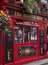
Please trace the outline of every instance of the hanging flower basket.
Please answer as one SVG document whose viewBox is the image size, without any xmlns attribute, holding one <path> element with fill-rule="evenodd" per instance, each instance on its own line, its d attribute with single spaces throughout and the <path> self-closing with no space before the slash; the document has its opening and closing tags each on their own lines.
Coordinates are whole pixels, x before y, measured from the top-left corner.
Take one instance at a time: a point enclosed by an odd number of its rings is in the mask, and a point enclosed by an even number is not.
<svg viewBox="0 0 48 65">
<path fill-rule="evenodd" d="M 0 11 L 0 30 L 2 30 L 4 32 L 8 30 L 10 25 L 11 19 L 11 17 L 9 15 L 5 14 L 5 12 L 1 10 Z"/>
</svg>

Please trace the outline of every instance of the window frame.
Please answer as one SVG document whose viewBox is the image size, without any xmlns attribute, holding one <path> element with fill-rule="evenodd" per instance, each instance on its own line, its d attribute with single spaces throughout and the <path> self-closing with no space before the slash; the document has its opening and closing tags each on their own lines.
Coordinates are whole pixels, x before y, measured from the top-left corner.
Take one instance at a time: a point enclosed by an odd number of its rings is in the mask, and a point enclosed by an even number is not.
<svg viewBox="0 0 48 65">
<path fill-rule="evenodd" d="M 32 26 L 28 25 L 30 26 L 26 25 L 22 25 L 22 26 L 19 24 L 14 27 L 18 26 L 17 27 L 19 26 L 20 27 L 22 28 L 22 42 L 18 43 L 14 41 L 15 44 L 24 44 L 33 43 L 37 43 L 37 42 L 39 39 L 38 40 L 39 36 L 39 31 L 38 26 L 33 26 L 35 25 Z M 29 42 L 24 42 L 24 26 L 32 28 L 35 27 L 37 28 L 37 34 L 36 32 L 37 36 L 37 40 L 34 42 L 35 41 L 31 41 L 31 30 L 30 32 L 29 36 L 30 34 L 30 38 Z"/>
</svg>

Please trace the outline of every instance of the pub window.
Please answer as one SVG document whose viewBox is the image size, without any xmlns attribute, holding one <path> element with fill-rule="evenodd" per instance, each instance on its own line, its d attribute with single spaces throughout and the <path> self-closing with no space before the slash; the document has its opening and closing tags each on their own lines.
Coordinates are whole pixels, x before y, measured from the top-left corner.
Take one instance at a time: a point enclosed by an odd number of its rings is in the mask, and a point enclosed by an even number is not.
<svg viewBox="0 0 48 65">
<path fill-rule="evenodd" d="M 22 16 L 22 13 L 16 10 L 14 10 L 15 15 L 18 16 Z"/>
<path fill-rule="evenodd" d="M 30 27 L 25 26 L 24 29 L 24 42 L 30 42 Z"/>
<path fill-rule="evenodd" d="M 45 18 L 45 21 L 47 21 L 47 18 Z"/>
<path fill-rule="evenodd" d="M 6 10 L 7 14 L 14 15 L 14 10 L 10 8 L 7 8 L 7 12 Z"/>
<path fill-rule="evenodd" d="M 37 38 L 37 29 L 38 28 L 34 27 L 32 28 L 31 29 L 31 41 L 36 42 Z"/>
<path fill-rule="evenodd" d="M 47 36 L 48 34 L 48 25 L 47 27 Z"/>
<path fill-rule="evenodd" d="M 42 5 L 42 7 L 41 12 L 45 14 L 47 13 L 47 9 L 46 5 Z"/>
<path fill-rule="evenodd" d="M 41 0 L 42 3 L 47 3 L 47 0 Z"/>
<path fill-rule="evenodd" d="M 14 3 L 14 0 L 8 0 L 8 3 Z"/>
<path fill-rule="evenodd" d="M 23 21 L 19 19 L 16 19 L 16 22 L 21 23 L 23 23 Z"/>
<path fill-rule="evenodd" d="M 42 20 L 45 21 L 45 17 L 42 17 Z"/>
<path fill-rule="evenodd" d="M 24 21 L 24 24 L 27 25 L 31 25 L 30 21 Z"/>
<path fill-rule="evenodd" d="M 2 46 L 4 42 L 4 40 L 2 36 L 1 31 L 0 32 L 0 46 Z"/>
<path fill-rule="evenodd" d="M 22 41 L 22 34 L 23 36 L 22 31 L 22 27 L 17 27 L 19 26 L 15 27 L 15 31 L 14 36 L 15 34 L 14 38 L 14 42 L 19 43 L 23 42 Z"/>
<path fill-rule="evenodd" d="M 40 30 L 40 55 L 44 55 L 44 30 Z"/>
<path fill-rule="evenodd" d="M 15 1 L 19 1 L 21 0 L 17 0 Z"/>
<path fill-rule="evenodd" d="M 37 19 L 37 16 L 36 15 L 32 15 L 33 20 L 34 19 Z"/>
<path fill-rule="evenodd" d="M 38 23 L 33 21 L 30 23 L 33 25 L 38 25 Z"/>
</svg>

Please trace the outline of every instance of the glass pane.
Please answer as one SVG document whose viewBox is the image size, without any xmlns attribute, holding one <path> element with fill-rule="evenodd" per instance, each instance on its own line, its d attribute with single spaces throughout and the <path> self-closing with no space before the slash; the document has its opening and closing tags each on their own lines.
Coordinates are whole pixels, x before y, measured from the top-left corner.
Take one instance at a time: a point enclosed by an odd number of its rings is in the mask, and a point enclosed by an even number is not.
<svg viewBox="0 0 48 65">
<path fill-rule="evenodd" d="M 48 52 L 48 25 L 47 28 L 47 32 L 46 30 L 47 34 L 47 54 Z"/>
<path fill-rule="evenodd" d="M 28 21 L 24 21 L 24 24 L 26 25 L 30 25 L 32 24 Z"/>
<path fill-rule="evenodd" d="M 47 36 L 48 34 L 48 25 L 47 27 Z"/>
<path fill-rule="evenodd" d="M 0 35 L 0 45 L 1 47 L 4 43 L 4 40 L 1 34 Z"/>
<path fill-rule="evenodd" d="M 6 10 L 7 14 L 14 15 L 14 10 L 10 8 L 7 8 L 7 12 Z"/>
<path fill-rule="evenodd" d="M 19 19 L 16 19 L 16 23 L 24 24 L 23 23 L 23 21 Z"/>
<path fill-rule="evenodd" d="M 22 16 L 22 13 L 18 11 L 14 10 L 15 15 L 20 16 Z"/>
<path fill-rule="evenodd" d="M 21 0 L 17 0 L 15 1 L 19 1 Z"/>
<path fill-rule="evenodd" d="M 31 21 L 32 25 L 38 25 L 38 23 L 33 21 L 32 22 Z"/>
<path fill-rule="evenodd" d="M 30 40 L 30 27 L 24 27 L 24 42 L 29 42 Z"/>
<path fill-rule="evenodd" d="M 22 34 L 23 36 L 22 31 L 22 27 L 15 27 L 15 32 L 14 41 L 18 43 L 21 43 L 22 41 Z"/>
<path fill-rule="evenodd" d="M 41 0 L 42 3 L 47 3 L 47 0 Z"/>
<path fill-rule="evenodd" d="M 23 47 L 19 47 L 18 51 L 19 49 L 19 57 L 28 56 L 35 56 L 36 54 L 36 47 L 34 46 L 21 46 Z"/>
<path fill-rule="evenodd" d="M 44 30 L 40 30 L 40 55 L 44 55 Z"/>
<path fill-rule="evenodd" d="M 32 28 L 31 29 L 31 41 L 35 42 L 37 39 L 37 29 L 38 28 L 34 27 Z"/>
<path fill-rule="evenodd" d="M 14 3 L 14 0 L 8 0 L 9 3 Z"/>
</svg>

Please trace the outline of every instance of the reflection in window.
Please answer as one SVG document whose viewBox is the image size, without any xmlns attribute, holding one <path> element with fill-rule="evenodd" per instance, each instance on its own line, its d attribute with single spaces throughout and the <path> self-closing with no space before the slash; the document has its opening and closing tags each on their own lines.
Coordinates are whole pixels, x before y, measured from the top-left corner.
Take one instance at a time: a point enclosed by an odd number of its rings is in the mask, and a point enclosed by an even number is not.
<svg viewBox="0 0 48 65">
<path fill-rule="evenodd" d="M 30 40 L 30 27 L 24 27 L 24 42 L 29 42 Z"/>
<path fill-rule="evenodd" d="M 15 27 L 15 34 L 14 41 L 18 43 L 21 43 L 22 41 L 22 27 Z"/>
<path fill-rule="evenodd" d="M 34 27 L 32 28 L 31 29 L 31 41 L 35 42 L 37 39 L 37 29 L 38 28 Z"/>
</svg>

